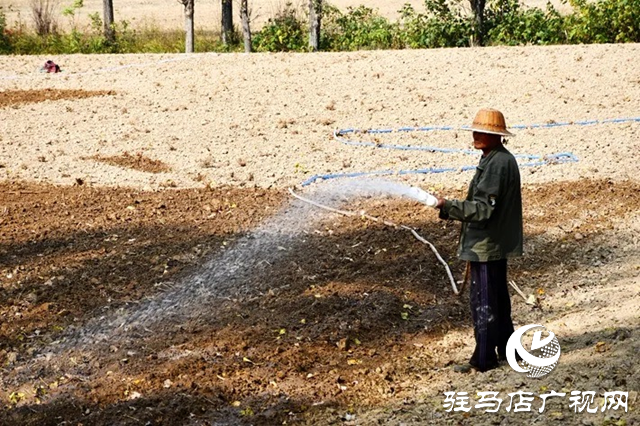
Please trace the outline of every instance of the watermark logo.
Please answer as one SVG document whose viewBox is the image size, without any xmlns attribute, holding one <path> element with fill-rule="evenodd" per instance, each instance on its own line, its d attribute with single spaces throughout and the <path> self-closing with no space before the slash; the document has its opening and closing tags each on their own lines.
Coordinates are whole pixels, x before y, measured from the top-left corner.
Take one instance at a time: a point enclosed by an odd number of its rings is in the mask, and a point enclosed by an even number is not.
<svg viewBox="0 0 640 426">
<path fill-rule="evenodd" d="M 540 328 L 546 330 L 544 326 L 536 324 L 530 324 L 519 328 L 511 335 L 507 343 L 506 350 L 506 355 L 508 363 L 516 372 L 527 373 L 527 377 L 534 378 L 543 377 L 552 371 L 556 366 L 561 353 L 560 345 L 554 333 L 547 330 L 548 337 L 542 338 L 542 330 L 538 330 L 534 332 L 531 344 L 530 352 L 523 347 L 522 338 L 525 333 L 534 329 Z M 522 360 L 518 362 L 516 358 L 516 351 Z"/>
</svg>

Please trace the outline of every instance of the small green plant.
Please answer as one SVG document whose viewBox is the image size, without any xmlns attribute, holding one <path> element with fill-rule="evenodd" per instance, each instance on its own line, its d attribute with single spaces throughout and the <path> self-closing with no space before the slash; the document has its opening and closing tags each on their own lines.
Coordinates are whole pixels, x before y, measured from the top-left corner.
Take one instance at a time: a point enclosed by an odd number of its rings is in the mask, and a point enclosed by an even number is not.
<svg viewBox="0 0 640 426">
<path fill-rule="evenodd" d="M 240 411 L 240 416 L 245 417 L 251 417 L 255 415 L 255 414 L 251 407 L 246 407 L 245 409 L 241 410 Z"/>
<path fill-rule="evenodd" d="M 74 0 L 74 3 L 63 8 L 62 12 L 63 16 L 65 16 L 69 19 L 70 25 L 72 29 L 72 33 L 77 31 L 76 16 L 76 12 L 83 7 L 83 0 Z M 78 53 L 76 51 L 69 53 Z"/>
<path fill-rule="evenodd" d="M 91 29 L 95 32 L 99 33 L 102 31 L 103 27 L 103 22 L 98 12 L 94 12 L 96 13 L 90 13 L 88 16 L 91 22 L 90 25 Z"/>
<path fill-rule="evenodd" d="M 305 174 L 309 173 L 309 170 L 303 165 L 299 163 L 296 163 L 294 166 L 295 173 L 300 173 Z"/>
<path fill-rule="evenodd" d="M 77 10 L 82 8 L 83 6 L 83 0 L 74 0 L 73 4 L 68 6 L 63 9 L 62 14 L 65 16 L 74 17 Z"/>
<path fill-rule="evenodd" d="M 12 392 L 9 396 L 9 400 L 11 404 L 15 405 L 25 399 L 25 394 L 21 392 Z"/>
</svg>

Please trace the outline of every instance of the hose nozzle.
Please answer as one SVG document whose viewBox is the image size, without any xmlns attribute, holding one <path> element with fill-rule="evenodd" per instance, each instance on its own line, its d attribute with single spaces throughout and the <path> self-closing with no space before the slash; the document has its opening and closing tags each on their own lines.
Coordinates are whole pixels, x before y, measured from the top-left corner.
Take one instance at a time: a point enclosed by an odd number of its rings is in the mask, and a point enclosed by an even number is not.
<svg viewBox="0 0 640 426">
<path fill-rule="evenodd" d="M 420 202 L 430 207 L 436 208 L 438 200 L 435 196 L 417 187 L 410 187 L 406 193 L 407 196 Z"/>
</svg>

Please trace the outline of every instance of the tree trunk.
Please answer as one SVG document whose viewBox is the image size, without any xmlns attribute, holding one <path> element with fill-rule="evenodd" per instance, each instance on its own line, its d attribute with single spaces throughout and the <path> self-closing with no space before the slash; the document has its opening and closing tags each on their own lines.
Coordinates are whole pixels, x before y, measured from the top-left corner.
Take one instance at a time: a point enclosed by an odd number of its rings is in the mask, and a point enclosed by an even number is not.
<svg viewBox="0 0 640 426">
<path fill-rule="evenodd" d="M 185 31 L 186 35 L 185 44 L 185 53 L 194 53 L 194 0 L 183 0 L 185 19 Z"/>
<path fill-rule="evenodd" d="M 107 41 L 111 43 L 115 42 L 114 14 L 113 7 L 113 0 L 103 0 L 103 6 L 104 36 Z"/>
<path fill-rule="evenodd" d="M 252 49 L 251 43 L 251 39 L 250 22 L 248 10 L 248 0 L 241 0 L 241 8 L 240 13 L 242 25 L 243 34 L 244 42 L 244 49 L 246 53 L 250 53 Z"/>
<path fill-rule="evenodd" d="M 318 51 L 320 47 L 321 17 L 322 19 L 322 0 L 309 0 L 309 46 L 312 51 Z"/>
<path fill-rule="evenodd" d="M 470 0 L 471 5 L 474 15 L 476 28 L 475 29 L 476 44 L 480 46 L 484 46 L 484 12 L 486 0 Z"/>
<path fill-rule="evenodd" d="M 222 0 L 222 43 L 227 47 L 233 40 L 233 4 L 232 0 Z"/>
</svg>

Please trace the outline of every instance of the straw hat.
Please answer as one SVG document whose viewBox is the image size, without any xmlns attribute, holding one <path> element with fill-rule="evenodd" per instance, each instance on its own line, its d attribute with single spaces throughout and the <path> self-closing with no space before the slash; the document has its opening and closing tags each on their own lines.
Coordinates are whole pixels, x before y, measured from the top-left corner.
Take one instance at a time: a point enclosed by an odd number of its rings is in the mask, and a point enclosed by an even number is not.
<svg viewBox="0 0 640 426">
<path fill-rule="evenodd" d="M 488 108 L 484 108 L 479 110 L 474 119 L 471 127 L 466 127 L 463 129 L 477 132 L 507 136 L 513 136 L 515 135 L 507 131 L 504 116 L 500 111 Z"/>
</svg>

